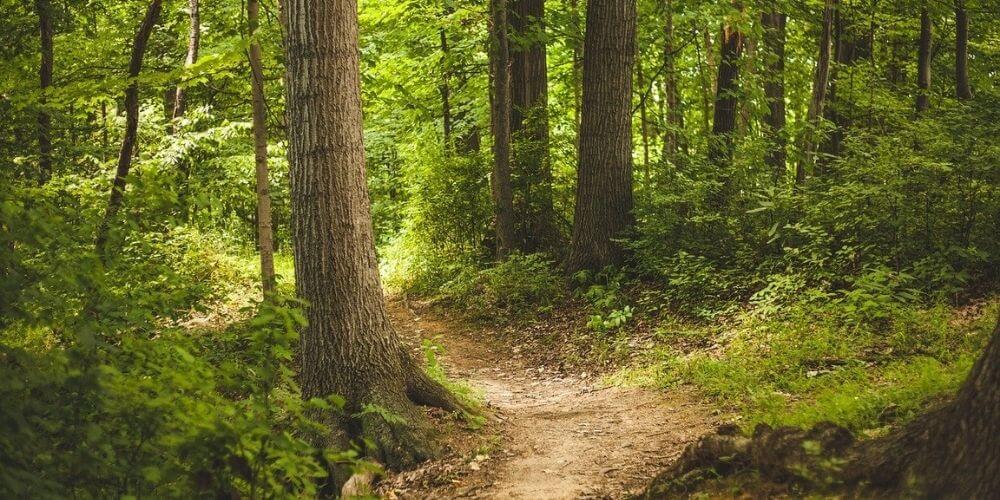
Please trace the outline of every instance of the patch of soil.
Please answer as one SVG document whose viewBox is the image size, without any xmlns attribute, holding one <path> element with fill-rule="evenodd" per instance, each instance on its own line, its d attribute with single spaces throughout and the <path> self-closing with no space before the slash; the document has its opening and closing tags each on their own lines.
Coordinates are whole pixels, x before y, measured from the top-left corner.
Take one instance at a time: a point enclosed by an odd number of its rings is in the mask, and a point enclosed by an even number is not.
<svg viewBox="0 0 1000 500">
<path fill-rule="evenodd" d="M 391 498 L 509 498 L 554 499 L 577 498 L 622 498 L 639 493 L 655 474 L 681 455 L 686 445 L 716 427 L 710 409 L 684 390 L 661 390 L 602 387 L 594 374 L 570 374 L 537 361 L 537 357 L 518 352 L 526 347 L 510 343 L 511 335 L 501 336 L 432 311 L 417 313 L 401 302 L 392 302 L 389 307 L 397 330 L 414 345 L 422 339 L 433 339 L 445 348 L 441 360 L 450 378 L 463 380 L 482 391 L 490 416 L 488 425 L 474 436 L 462 432 L 445 435 L 451 453 L 445 459 L 429 462 L 420 468 L 384 479 L 378 488 L 381 495 Z"/>
</svg>

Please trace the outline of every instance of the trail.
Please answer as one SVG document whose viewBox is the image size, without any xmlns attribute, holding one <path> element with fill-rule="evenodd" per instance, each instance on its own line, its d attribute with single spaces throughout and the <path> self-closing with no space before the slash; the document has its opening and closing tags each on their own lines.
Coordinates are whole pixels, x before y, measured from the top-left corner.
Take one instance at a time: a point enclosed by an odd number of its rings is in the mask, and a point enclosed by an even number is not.
<svg viewBox="0 0 1000 500">
<path fill-rule="evenodd" d="M 532 499 L 621 498 L 640 491 L 656 473 L 680 455 L 685 446 L 714 427 L 708 410 L 684 392 L 604 387 L 593 377 L 576 377 L 547 371 L 513 354 L 514 349 L 494 341 L 489 334 L 458 321 L 430 314 L 421 316 L 396 301 L 389 307 L 396 327 L 408 340 L 433 339 L 445 348 L 441 361 L 451 379 L 461 379 L 484 392 L 487 407 L 494 412 L 500 439 L 495 451 L 470 463 L 460 462 L 461 472 L 444 487 L 401 489 L 390 495 L 400 498 L 505 498 Z"/>
</svg>

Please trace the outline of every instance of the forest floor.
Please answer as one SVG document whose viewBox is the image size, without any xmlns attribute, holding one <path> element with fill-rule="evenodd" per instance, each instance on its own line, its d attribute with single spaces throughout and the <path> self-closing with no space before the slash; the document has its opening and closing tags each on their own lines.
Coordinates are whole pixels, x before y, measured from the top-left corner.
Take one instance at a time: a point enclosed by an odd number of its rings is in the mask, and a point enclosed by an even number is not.
<svg viewBox="0 0 1000 500">
<path fill-rule="evenodd" d="M 481 396 L 487 417 L 486 424 L 475 432 L 442 423 L 442 437 L 449 451 L 444 458 L 426 463 L 418 469 L 385 478 L 378 491 L 387 498 L 621 498 L 640 492 L 654 475 L 679 456 L 686 445 L 715 427 L 717 417 L 693 395 L 683 390 L 662 390 L 610 387 L 602 384 L 597 373 L 570 374 L 522 353 L 515 340 L 503 340 L 488 328 L 432 310 L 415 311 L 409 304 L 394 300 L 389 306 L 396 328 L 414 346 L 428 339 L 443 348 L 440 360 L 449 378 L 469 385 Z"/>
</svg>

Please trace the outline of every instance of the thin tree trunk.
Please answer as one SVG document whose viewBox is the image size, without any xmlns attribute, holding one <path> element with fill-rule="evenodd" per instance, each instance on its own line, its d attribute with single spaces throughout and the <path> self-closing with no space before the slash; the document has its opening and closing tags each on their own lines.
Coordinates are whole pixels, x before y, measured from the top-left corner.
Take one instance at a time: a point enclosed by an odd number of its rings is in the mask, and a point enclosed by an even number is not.
<svg viewBox="0 0 1000 500">
<path fill-rule="evenodd" d="M 637 57 L 636 63 L 637 77 L 637 84 L 641 92 L 640 103 L 640 128 L 642 141 L 643 151 L 644 186 L 647 190 L 651 188 L 651 184 L 649 144 L 647 105 L 646 83 L 644 77 L 641 57 Z"/>
<path fill-rule="evenodd" d="M 955 65 L 956 77 L 956 95 L 959 100 L 972 99 L 972 93 L 969 80 L 968 61 L 969 21 L 968 15 L 966 10 L 964 0 L 956 0 L 955 6 L 956 26 L 956 61 Z"/>
<path fill-rule="evenodd" d="M 918 92 L 916 100 L 916 112 L 921 113 L 927 111 L 930 107 L 931 67 L 932 45 L 932 24 L 928 10 L 925 5 L 921 11 L 921 26 L 918 47 Z"/>
<path fill-rule="evenodd" d="M 251 71 L 252 111 L 257 205 L 258 244 L 260 256 L 262 289 L 265 300 L 271 298 L 276 290 L 271 205 L 269 181 L 268 157 L 264 79 L 260 44 L 256 37 L 259 21 L 259 0 L 247 0 L 248 35 L 250 39 L 248 55 Z"/>
<path fill-rule="evenodd" d="M 439 85 L 439 90 L 442 101 L 442 117 L 443 139 L 444 147 L 446 152 L 451 150 L 452 146 L 452 121 L 450 99 L 450 79 L 451 75 L 450 58 L 448 39 L 444 23 L 447 19 L 451 12 L 450 8 L 446 6 L 443 11 L 443 23 L 439 29 L 441 57 L 441 81 Z"/>
<path fill-rule="evenodd" d="M 301 384 L 304 399 L 338 394 L 346 400 L 344 411 L 327 415 L 341 433 L 324 443 L 345 447 L 348 440 L 365 438 L 374 448 L 365 448 L 378 460 L 392 468 L 410 465 L 434 453 L 433 434 L 424 414 L 414 405 L 427 404 L 455 411 L 461 407 L 454 397 L 420 370 L 393 329 L 387 313 L 377 265 L 365 169 L 362 121 L 357 5 L 356 0 L 285 0 L 283 14 L 286 60 L 286 93 L 296 286 L 299 296 L 310 304 L 306 310 L 308 322 L 301 335 Z"/>
<path fill-rule="evenodd" d="M 186 67 L 191 66 L 197 62 L 200 42 L 200 27 L 199 0 L 188 0 L 189 18 L 189 30 L 187 56 L 185 62 Z M 176 89 L 173 107 L 172 117 L 175 122 L 179 118 L 183 115 L 186 109 L 186 94 L 185 87 L 180 83 Z M 173 126 L 176 133 L 176 122 Z"/>
<path fill-rule="evenodd" d="M 634 226 L 633 206 L 632 121 L 631 115 L 632 75 L 635 53 L 636 23 L 636 0 L 588 1 L 587 10 L 584 54 L 583 93 L 577 190 L 573 235 L 566 268 L 570 274 L 583 269 L 595 270 L 622 262 L 625 250 L 615 241 Z"/>
<path fill-rule="evenodd" d="M 515 191 L 518 239 L 522 252 L 532 252 L 544 249 L 555 249 L 558 243 L 558 232 L 555 225 L 552 195 L 552 176 L 548 148 L 547 72 L 545 42 L 539 40 L 538 33 L 544 31 L 544 0 L 514 0 L 511 4 L 510 28 L 517 40 L 527 40 L 531 43 L 519 42 L 510 46 L 511 66 L 511 126 L 513 176 L 517 180 Z"/>
<path fill-rule="evenodd" d="M 106 211 L 99 226 L 95 243 L 96 254 L 106 264 L 106 246 L 109 229 L 123 202 L 123 197 L 135 147 L 138 129 L 139 109 L 139 89 L 137 79 L 141 71 L 143 60 L 150 35 L 159 18 L 162 7 L 162 0 L 151 0 L 141 24 L 134 38 L 128 72 L 130 82 L 125 92 L 126 126 L 117 164 L 117 168 Z"/>
<path fill-rule="evenodd" d="M 796 167 L 796 184 L 801 184 L 805 181 L 807 170 L 813 167 L 815 163 L 816 148 L 820 140 L 820 124 L 824 113 L 829 85 L 830 68 L 831 64 L 832 38 L 834 13 L 838 5 L 838 0 L 826 0 L 824 6 L 821 35 L 819 42 L 819 53 L 814 73 L 812 92 L 806 118 L 807 124 L 803 139 L 802 153 L 803 157 Z"/>
<path fill-rule="evenodd" d="M 777 7 L 772 3 L 770 11 L 762 12 L 761 21 L 764 31 L 764 42 L 767 50 L 765 55 L 767 59 L 764 91 L 768 106 L 768 112 L 764 120 L 767 126 L 770 144 L 765 160 L 772 170 L 775 184 L 779 183 L 786 173 L 785 102 L 784 78 L 786 25 L 787 15 L 777 11 Z"/>
<path fill-rule="evenodd" d="M 491 179 L 495 226 L 496 251 L 499 256 L 505 256 L 516 248 L 516 239 L 513 209 L 513 199 L 511 173 L 510 130 L 511 100 L 510 91 L 511 85 L 507 11 L 507 0 L 490 0 L 491 40 L 490 46 L 492 82 L 492 120 L 494 164 Z"/>
<path fill-rule="evenodd" d="M 37 118 L 39 154 L 39 184 L 43 185 L 51 178 L 52 170 L 51 116 L 47 108 L 47 91 L 52 84 L 53 70 L 53 34 L 51 5 L 49 0 L 35 0 L 35 8 L 39 23 L 40 56 L 39 76 L 41 93 Z"/>
<path fill-rule="evenodd" d="M 735 130 L 738 99 L 739 60 L 743 45 L 742 34 L 731 25 L 726 24 L 721 29 L 721 55 L 718 70 L 717 86 L 714 111 L 712 135 L 709 146 L 709 159 L 715 166 L 728 168 L 732 158 L 734 143 L 732 135 Z"/>
<path fill-rule="evenodd" d="M 667 0 L 665 4 L 664 23 L 664 35 L 665 39 L 664 48 L 664 94 L 666 102 L 666 130 L 664 136 L 664 156 L 669 160 L 673 161 L 680 150 L 680 139 L 683 126 L 683 112 L 681 108 L 680 95 L 677 75 L 676 60 L 677 56 L 675 46 L 673 20 L 673 6 L 671 0 Z"/>
<path fill-rule="evenodd" d="M 583 44 L 578 40 L 582 39 L 579 0 L 569 0 L 571 12 L 571 23 L 573 31 L 573 76 L 572 80 L 574 99 L 574 120 L 576 143 L 576 150 L 579 154 L 579 143 L 582 112 Z"/>
</svg>

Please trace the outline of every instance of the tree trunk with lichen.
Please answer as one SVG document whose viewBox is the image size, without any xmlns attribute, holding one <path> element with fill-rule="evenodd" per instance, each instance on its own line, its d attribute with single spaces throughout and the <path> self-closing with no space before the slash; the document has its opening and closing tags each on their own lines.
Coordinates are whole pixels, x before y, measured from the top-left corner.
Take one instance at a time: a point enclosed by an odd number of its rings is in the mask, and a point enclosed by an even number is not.
<svg viewBox="0 0 1000 500">
<path fill-rule="evenodd" d="M 406 467 L 435 454 L 434 435 L 418 405 L 429 405 L 451 410 L 461 410 L 460 404 L 446 389 L 426 376 L 409 354 L 391 325 L 385 306 L 375 255 L 369 196 L 365 174 L 360 83 L 357 4 L 355 0 L 287 0 L 283 6 L 286 60 L 286 87 L 295 270 L 298 296 L 306 301 L 308 325 L 301 334 L 301 384 L 304 398 L 322 397 L 337 393 L 346 399 L 346 409 L 331 419 L 338 432 L 330 441 L 337 446 L 363 439 L 374 446 L 365 450 L 372 457 L 393 468 Z"/>
</svg>

